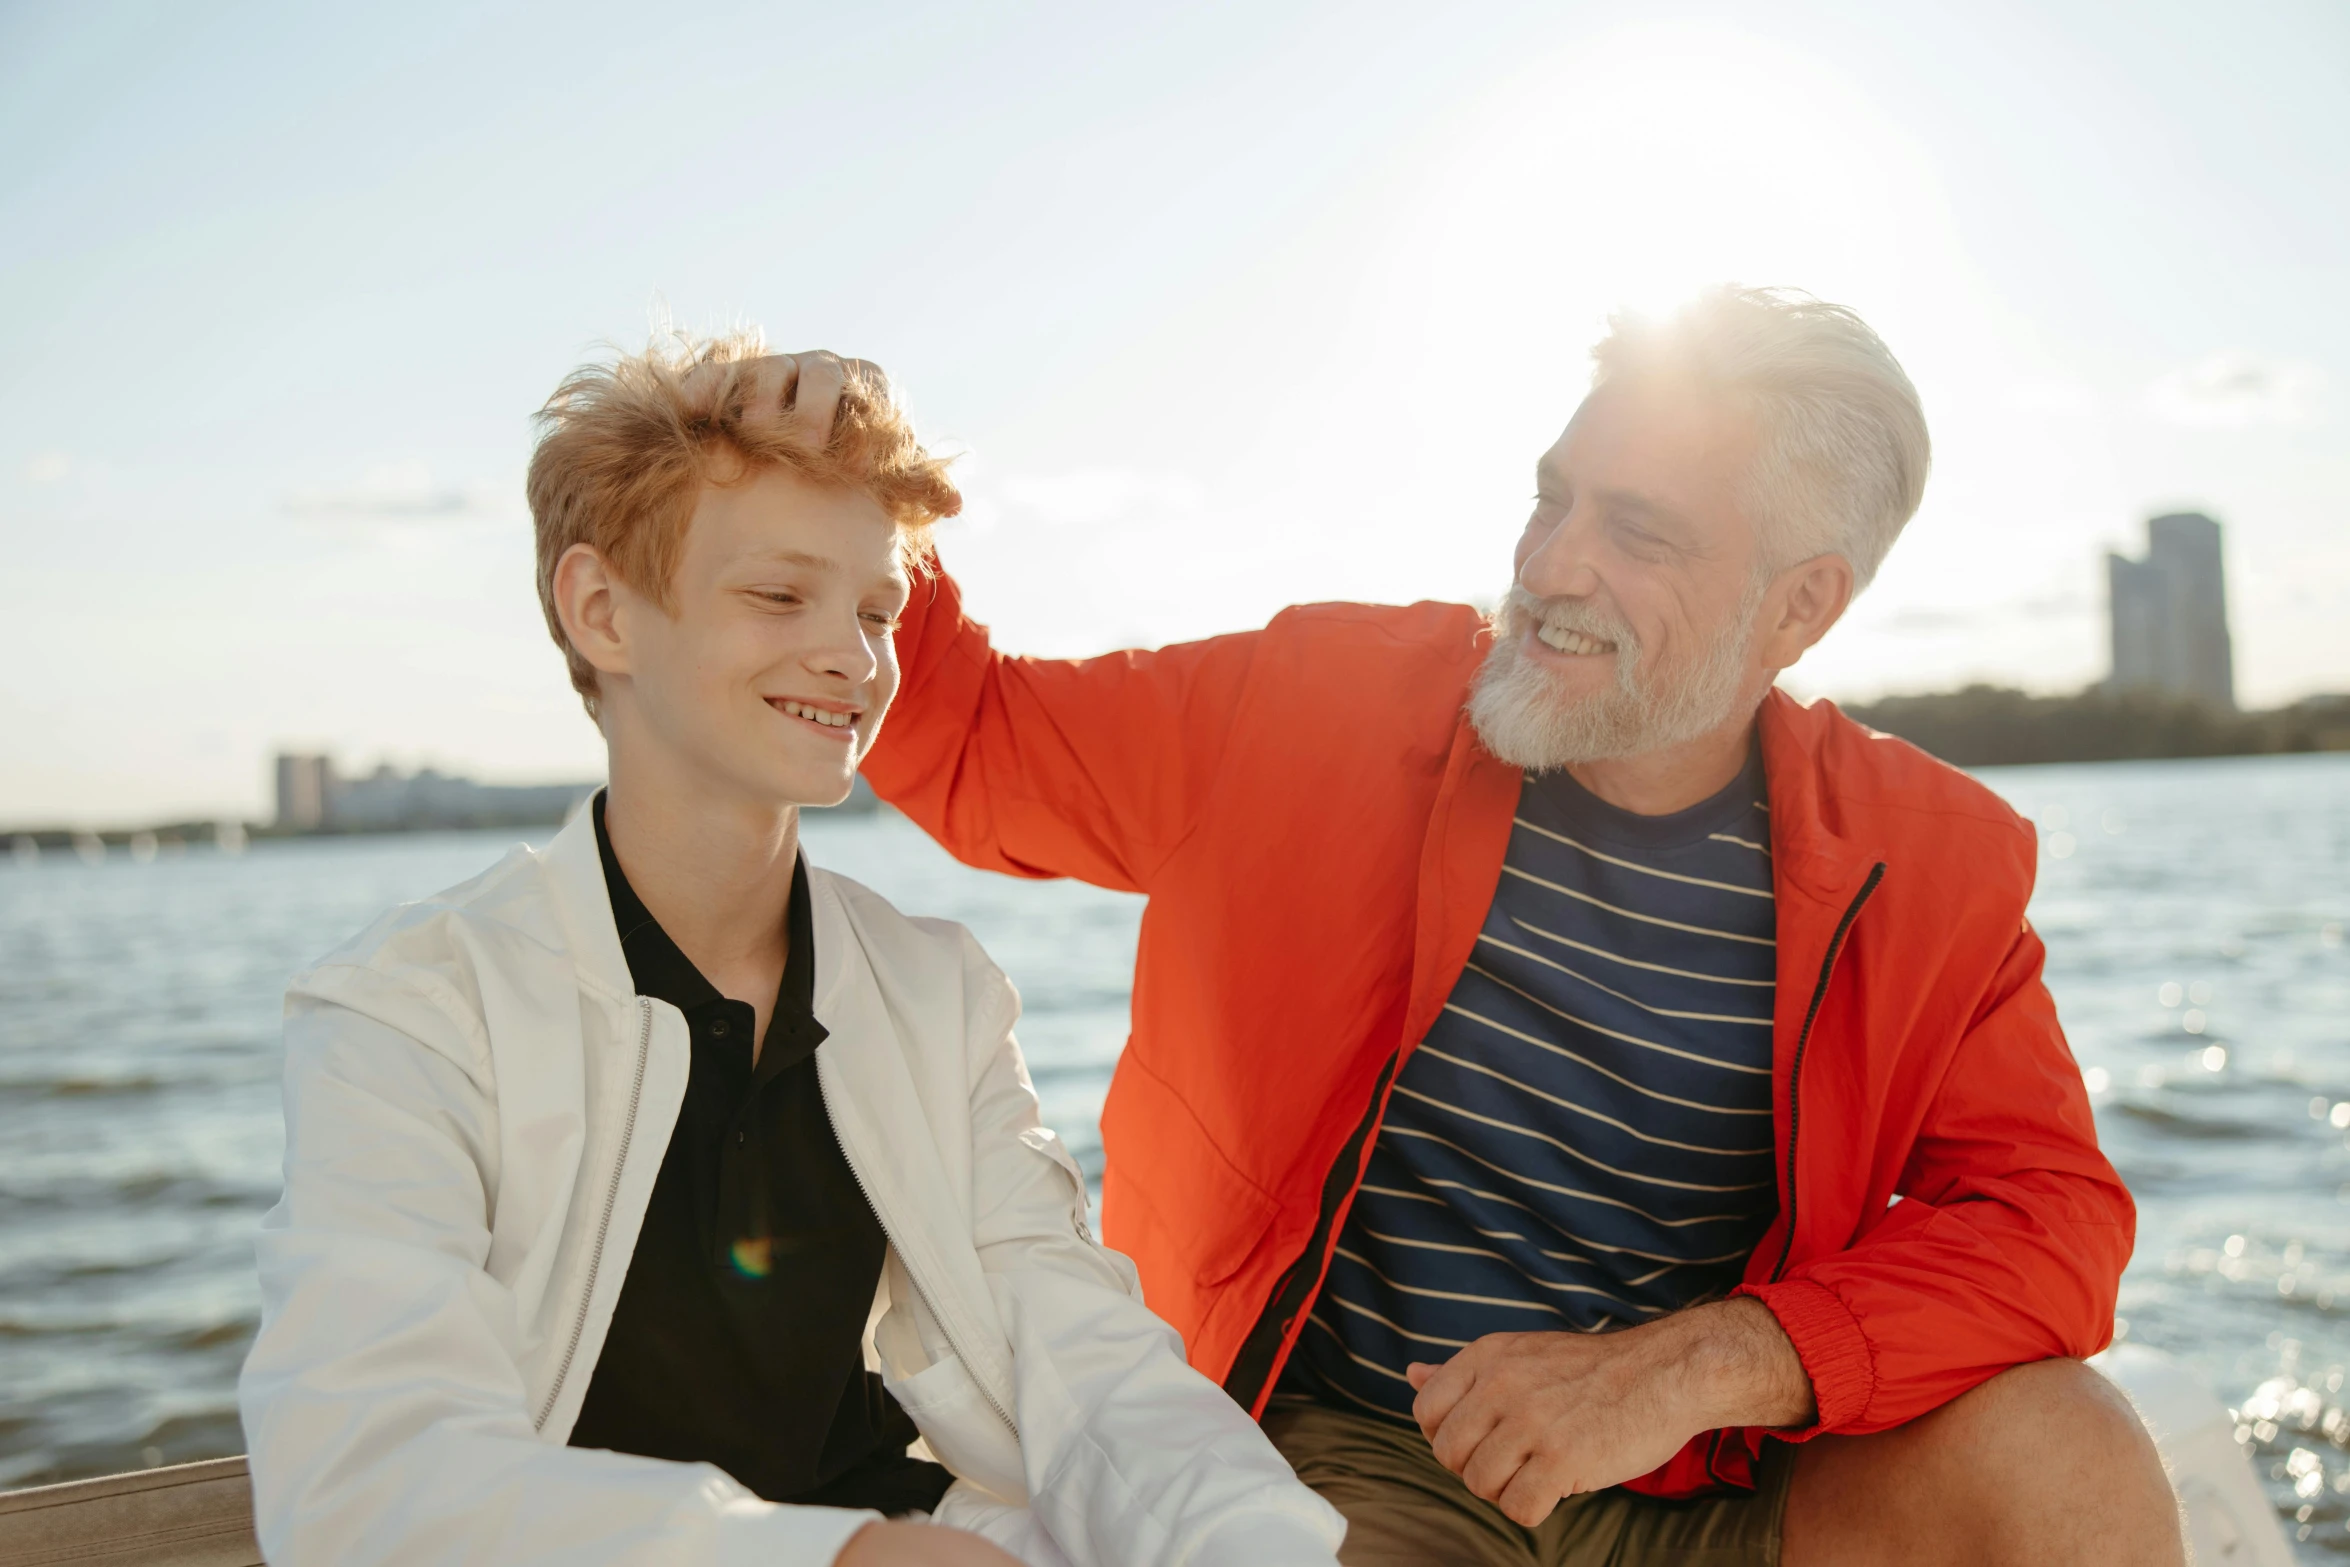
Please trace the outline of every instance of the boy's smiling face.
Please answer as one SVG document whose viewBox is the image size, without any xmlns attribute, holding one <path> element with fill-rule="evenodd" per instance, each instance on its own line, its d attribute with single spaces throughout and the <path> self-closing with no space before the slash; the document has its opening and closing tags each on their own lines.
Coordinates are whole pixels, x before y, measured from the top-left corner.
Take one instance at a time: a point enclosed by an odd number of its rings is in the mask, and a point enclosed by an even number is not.
<svg viewBox="0 0 2350 1567">
<path fill-rule="evenodd" d="M 894 523 L 878 501 L 855 489 L 814 484 L 782 469 L 765 468 L 740 483 L 702 486 L 677 562 L 667 609 L 614 574 L 585 546 L 575 590 L 562 593 L 574 642 L 598 669 L 604 725 L 621 769 L 620 747 L 650 747 L 660 755 L 631 758 L 689 783 L 696 794 L 757 804 L 831 805 L 843 799 L 898 686 L 893 636 L 910 588 Z"/>
</svg>

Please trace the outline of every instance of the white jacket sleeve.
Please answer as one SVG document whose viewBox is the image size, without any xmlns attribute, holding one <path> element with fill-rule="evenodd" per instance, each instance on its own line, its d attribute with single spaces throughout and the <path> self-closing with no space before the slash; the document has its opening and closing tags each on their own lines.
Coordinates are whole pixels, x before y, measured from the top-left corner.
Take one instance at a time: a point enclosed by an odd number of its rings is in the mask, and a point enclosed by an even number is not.
<svg viewBox="0 0 2350 1567">
<path fill-rule="evenodd" d="M 1018 998 L 974 942 L 966 942 L 966 992 L 973 1063 L 974 1240 L 1014 1351 L 1015 1388 L 1031 1509 L 1072 1561 L 1152 1567 L 1332 1567 L 1345 1525 L 1339 1514 L 1300 1482 L 1247 1412 L 1187 1363 L 1179 1334 L 1144 1306 L 1132 1263 L 1092 1240 L 1081 1172 L 1058 1138 L 1040 1125 L 1038 1102 L 1011 1030 Z"/>
<path fill-rule="evenodd" d="M 485 1267 L 497 1172 L 496 1115 L 486 1043 L 447 1010 L 403 988 L 383 1009 L 403 1026 L 297 993 L 287 1002 L 285 1189 L 258 1242 L 264 1320 L 239 1382 L 261 1543 L 275 1566 L 367 1567 L 371 1564 L 758 1564 L 762 1567 L 822 1567 L 874 1514 L 775 1505 L 756 1498 L 718 1469 L 553 1445 L 535 1430 L 519 1365 L 515 1298 Z"/>
</svg>

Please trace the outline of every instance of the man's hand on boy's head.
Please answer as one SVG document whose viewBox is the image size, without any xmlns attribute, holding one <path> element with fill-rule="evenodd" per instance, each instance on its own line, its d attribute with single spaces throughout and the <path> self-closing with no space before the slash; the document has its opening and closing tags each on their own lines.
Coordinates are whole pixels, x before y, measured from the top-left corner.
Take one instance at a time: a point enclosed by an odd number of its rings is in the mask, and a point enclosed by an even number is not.
<svg viewBox="0 0 2350 1567">
<path fill-rule="evenodd" d="M 946 1527 L 910 1522 L 873 1523 L 856 1533 L 834 1559 L 834 1567 L 1020 1567 L 1016 1559 L 976 1534 Z"/>
<path fill-rule="evenodd" d="M 741 363 L 751 382 L 745 421 L 754 426 L 777 422 L 788 443 L 808 449 L 822 449 L 831 439 L 841 394 L 852 376 L 877 389 L 888 384 L 883 371 L 869 361 L 843 358 L 825 349 L 765 356 Z M 686 384 L 690 390 L 700 384 L 716 385 L 727 366 L 708 365 L 689 374 Z"/>
</svg>

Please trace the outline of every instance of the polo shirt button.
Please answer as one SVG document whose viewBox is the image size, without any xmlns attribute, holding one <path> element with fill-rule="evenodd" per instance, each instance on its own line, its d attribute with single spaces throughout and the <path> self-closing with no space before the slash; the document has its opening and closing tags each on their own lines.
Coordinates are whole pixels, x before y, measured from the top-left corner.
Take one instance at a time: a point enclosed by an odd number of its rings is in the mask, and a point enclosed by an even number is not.
<svg viewBox="0 0 2350 1567">
<path fill-rule="evenodd" d="M 720 1017 L 712 1022 L 710 1030 L 714 1037 L 725 1037 L 730 1031 L 730 1023 L 726 1018 Z"/>
</svg>

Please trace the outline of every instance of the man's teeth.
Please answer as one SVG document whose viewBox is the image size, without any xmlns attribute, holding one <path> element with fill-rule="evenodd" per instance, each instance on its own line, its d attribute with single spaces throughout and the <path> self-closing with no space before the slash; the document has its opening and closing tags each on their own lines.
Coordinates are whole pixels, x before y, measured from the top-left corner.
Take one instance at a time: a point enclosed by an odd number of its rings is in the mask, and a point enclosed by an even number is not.
<svg viewBox="0 0 2350 1567">
<path fill-rule="evenodd" d="M 786 715 L 801 717 L 832 727 L 848 727 L 854 724 L 854 715 L 850 713 L 839 713 L 823 710 L 791 700 L 786 700 L 780 704 Z"/>
<path fill-rule="evenodd" d="M 1536 633 L 1542 642 L 1555 650 L 1573 655 L 1587 655 L 1613 651 L 1613 645 L 1576 631 L 1554 627 L 1546 624 Z"/>
</svg>

